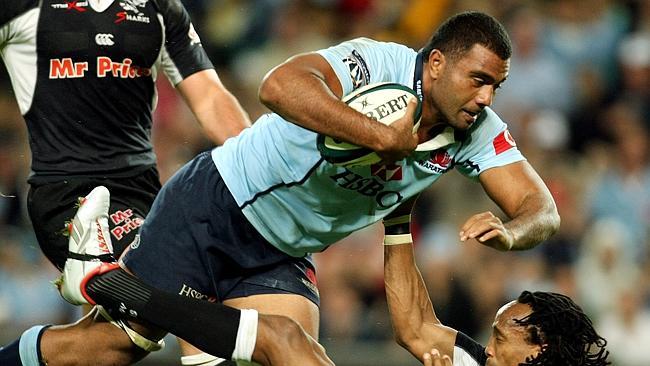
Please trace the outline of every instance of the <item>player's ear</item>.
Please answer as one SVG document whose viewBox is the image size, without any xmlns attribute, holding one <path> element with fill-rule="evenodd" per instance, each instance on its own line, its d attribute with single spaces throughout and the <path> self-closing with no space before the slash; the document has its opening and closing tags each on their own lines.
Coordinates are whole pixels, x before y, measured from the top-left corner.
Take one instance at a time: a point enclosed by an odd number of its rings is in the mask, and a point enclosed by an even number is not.
<svg viewBox="0 0 650 366">
<path fill-rule="evenodd" d="M 437 49 L 433 49 L 428 56 L 428 61 L 427 66 L 432 78 L 437 79 L 440 74 L 444 65 L 445 61 L 445 56 L 441 51 Z"/>
</svg>

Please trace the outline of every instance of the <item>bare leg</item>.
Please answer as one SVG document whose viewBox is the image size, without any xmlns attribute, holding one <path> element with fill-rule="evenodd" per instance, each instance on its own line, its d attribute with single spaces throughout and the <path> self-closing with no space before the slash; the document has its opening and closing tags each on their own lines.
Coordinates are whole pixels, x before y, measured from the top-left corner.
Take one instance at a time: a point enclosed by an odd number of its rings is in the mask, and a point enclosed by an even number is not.
<svg viewBox="0 0 650 366">
<path fill-rule="evenodd" d="M 257 338 L 255 348 L 253 355 L 254 360 L 264 365 L 273 366 L 334 366 L 333 362 L 326 356 L 324 348 L 310 336 L 306 334 L 302 327 L 296 322 L 284 316 L 281 316 L 260 314 Z"/>
<path fill-rule="evenodd" d="M 41 355 L 48 366 L 71 365 L 81 366 L 122 365 L 129 365 L 144 358 L 148 353 L 133 344 L 130 339 L 124 331 L 105 321 L 95 310 L 91 312 L 74 324 L 49 327 L 43 334 L 41 341 Z M 138 331 L 143 334 L 147 333 L 144 328 L 139 327 Z M 160 338 L 164 333 L 157 332 Z"/>
<path fill-rule="evenodd" d="M 299 323 L 309 335 L 316 340 L 318 339 L 319 323 L 319 309 L 315 304 L 303 296 L 290 294 L 263 294 L 259 295 L 254 295 L 246 297 L 230 299 L 223 302 L 226 305 L 241 309 L 256 309 L 260 314 L 282 315 L 288 317 Z"/>
</svg>

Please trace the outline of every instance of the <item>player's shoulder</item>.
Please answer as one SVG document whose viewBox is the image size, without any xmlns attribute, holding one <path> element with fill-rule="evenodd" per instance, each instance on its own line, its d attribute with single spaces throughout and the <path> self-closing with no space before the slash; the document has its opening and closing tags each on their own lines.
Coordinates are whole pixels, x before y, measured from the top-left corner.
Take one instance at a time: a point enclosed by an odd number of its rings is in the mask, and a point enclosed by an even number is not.
<svg viewBox="0 0 650 366">
<path fill-rule="evenodd" d="M 38 7 L 39 5 L 39 0 L 0 0 L 0 9 L 3 9 L 0 12 L 0 26 L 4 25 L 12 20 L 28 11 Z"/>
<path fill-rule="evenodd" d="M 506 125 L 504 121 L 501 118 L 495 111 L 488 107 L 486 107 L 478 118 L 475 124 L 471 127 L 469 131 L 472 135 L 476 135 L 484 133 L 487 131 L 502 130 Z"/>
<path fill-rule="evenodd" d="M 183 12 L 184 8 L 183 4 L 182 4 L 181 0 L 148 0 L 160 13 L 165 14 L 178 14 Z"/>
<path fill-rule="evenodd" d="M 401 51 L 408 52 L 416 52 L 408 46 L 399 43 L 388 41 L 384 41 L 370 38 L 366 37 L 360 37 L 359 38 L 355 38 L 346 42 L 354 45 L 359 47 L 363 47 L 381 49 L 385 49 Z"/>
</svg>

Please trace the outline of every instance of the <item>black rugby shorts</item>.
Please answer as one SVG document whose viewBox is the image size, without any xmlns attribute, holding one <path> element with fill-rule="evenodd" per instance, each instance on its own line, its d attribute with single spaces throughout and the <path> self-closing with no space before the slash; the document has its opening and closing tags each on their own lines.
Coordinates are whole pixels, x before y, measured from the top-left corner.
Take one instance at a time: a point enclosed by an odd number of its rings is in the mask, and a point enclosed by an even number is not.
<svg viewBox="0 0 650 366">
<path fill-rule="evenodd" d="M 66 230 L 66 222 L 72 220 L 77 210 L 77 204 L 78 198 L 86 196 L 94 187 L 101 185 L 106 186 L 110 192 L 111 198 L 109 213 L 109 226 L 111 234 L 111 239 L 116 257 L 122 254 L 125 248 L 135 240 L 146 215 L 150 209 L 156 194 L 160 189 L 159 175 L 155 168 L 151 168 L 136 176 L 127 178 L 67 178 L 63 181 L 31 184 L 28 196 L 28 210 L 39 245 L 44 254 L 58 269 L 62 270 L 67 257 L 68 247 L 68 237 L 64 234 Z"/>
</svg>

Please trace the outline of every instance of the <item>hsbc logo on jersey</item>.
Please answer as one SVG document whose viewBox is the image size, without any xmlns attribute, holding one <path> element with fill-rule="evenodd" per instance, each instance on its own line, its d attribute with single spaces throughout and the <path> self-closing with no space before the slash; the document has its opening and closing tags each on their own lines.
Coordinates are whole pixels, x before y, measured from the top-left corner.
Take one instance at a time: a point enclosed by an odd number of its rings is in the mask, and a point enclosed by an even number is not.
<svg viewBox="0 0 650 366">
<path fill-rule="evenodd" d="M 105 56 L 101 56 L 97 58 L 96 69 L 96 74 L 98 78 L 102 78 L 110 76 L 117 78 L 129 79 L 152 76 L 151 68 L 145 68 L 133 65 L 131 58 L 126 58 L 121 62 L 116 62 Z M 70 58 L 65 58 L 61 59 L 50 59 L 49 79 L 56 79 L 79 78 L 86 76 L 86 73 L 89 69 L 89 63 L 85 61 L 83 62 L 75 62 Z"/>
<path fill-rule="evenodd" d="M 387 208 L 400 203 L 403 199 L 403 197 L 399 191 L 384 190 L 386 184 L 379 179 L 372 177 L 365 177 L 346 169 L 342 172 L 329 177 L 340 187 L 347 190 L 354 191 L 364 196 L 373 197 L 377 205 L 383 208 Z"/>
<path fill-rule="evenodd" d="M 395 180 L 397 181 L 402 180 L 402 168 L 400 165 L 394 164 L 385 165 L 381 164 L 374 164 L 370 166 L 372 175 L 380 178 L 384 181 L 388 182 L 389 181 Z"/>
</svg>

